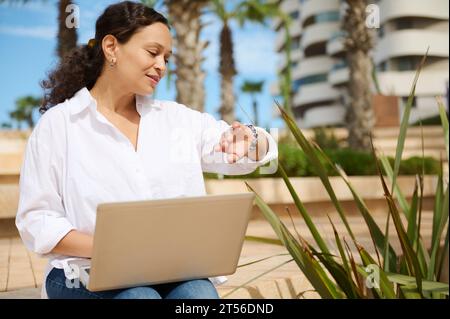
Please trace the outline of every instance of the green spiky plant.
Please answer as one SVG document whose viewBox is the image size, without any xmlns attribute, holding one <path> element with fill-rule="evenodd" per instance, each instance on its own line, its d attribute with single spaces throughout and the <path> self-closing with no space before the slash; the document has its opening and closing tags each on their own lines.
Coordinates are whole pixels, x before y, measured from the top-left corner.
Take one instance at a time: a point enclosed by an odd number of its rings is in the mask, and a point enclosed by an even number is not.
<svg viewBox="0 0 450 319">
<path fill-rule="evenodd" d="M 448 248 L 449 235 L 448 224 L 448 215 L 449 195 L 448 182 L 444 182 L 442 170 L 439 174 L 435 198 L 430 248 L 425 246 L 421 233 L 423 190 L 423 173 L 417 175 L 412 199 L 409 203 L 397 184 L 397 178 L 408 126 L 408 122 L 417 81 L 427 55 L 425 55 L 416 73 L 404 112 L 397 145 L 394 168 L 386 157 L 377 155 L 373 148 L 374 160 L 377 164 L 378 172 L 388 206 L 388 216 L 384 233 L 374 220 L 367 206 L 342 169 L 330 161 L 317 145 L 307 140 L 290 115 L 277 103 L 283 118 L 299 145 L 313 164 L 351 239 L 350 243 L 340 236 L 331 220 L 337 252 L 332 251 L 323 238 L 292 185 L 281 163 L 279 163 L 279 170 L 298 210 L 312 235 L 315 243 L 310 243 L 297 233 L 292 234 L 280 219 L 256 192 L 247 184 L 248 189 L 255 193 L 256 204 L 276 233 L 278 240 L 263 238 L 251 238 L 267 243 L 284 245 L 292 258 L 284 262 L 281 266 L 289 262 L 295 262 L 318 294 L 324 298 L 449 298 L 449 285 L 441 281 L 441 271 Z M 360 245 L 346 218 L 346 214 L 332 187 L 322 159 L 328 160 L 345 182 L 352 194 L 359 211 L 367 226 L 375 248 L 376 257 L 368 253 L 367 249 Z M 438 99 L 438 104 L 448 153 L 448 121 L 443 104 Z M 363 282 L 373 274 L 374 267 L 379 275 L 377 285 L 365 286 Z M 241 285 L 222 297 L 226 297 L 261 276 L 277 268 L 275 267 Z M 389 237 L 389 224 L 391 217 L 395 228 L 397 238 Z M 352 254 L 350 246 L 352 242 L 359 254 L 358 258 Z M 393 247 L 394 240 L 400 243 L 401 251 L 395 251 Z M 391 183 L 389 188 L 386 179 Z"/>
</svg>

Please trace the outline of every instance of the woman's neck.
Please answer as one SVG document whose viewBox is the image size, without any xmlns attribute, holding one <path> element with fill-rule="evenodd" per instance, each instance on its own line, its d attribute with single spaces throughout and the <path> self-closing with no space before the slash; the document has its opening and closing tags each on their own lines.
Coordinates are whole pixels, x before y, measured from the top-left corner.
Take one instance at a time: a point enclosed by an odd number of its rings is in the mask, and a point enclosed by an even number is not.
<svg viewBox="0 0 450 319">
<path fill-rule="evenodd" d="M 134 93 L 130 92 L 124 92 L 120 85 L 115 81 L 111 79 L 107 79 L 101 75 L 97 80 L 95 84 L 91 89 L 90 92 L 93 97 L 97 103 L 97 108 L 102 109 L 106 109 L 110 112 L 113 112 L 119 114 L 128 114 L 136 112 L 135 103 L 135 97 Z"/>
</svg>

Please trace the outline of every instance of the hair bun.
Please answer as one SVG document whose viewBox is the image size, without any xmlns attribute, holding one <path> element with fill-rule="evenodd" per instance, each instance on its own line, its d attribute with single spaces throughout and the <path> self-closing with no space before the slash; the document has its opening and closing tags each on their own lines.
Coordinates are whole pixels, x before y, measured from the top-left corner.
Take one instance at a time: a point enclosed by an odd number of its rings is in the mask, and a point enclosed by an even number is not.
<svg viewBox="0 0 450 319">
<path fill-rule="evenodd" d="M 87 45 L 89 48 L 93 48 L 95 46 L 96 42 L 96 40 L 92 38 L 92 39 L 89 40 L 87 44 Z"/>
</svg>

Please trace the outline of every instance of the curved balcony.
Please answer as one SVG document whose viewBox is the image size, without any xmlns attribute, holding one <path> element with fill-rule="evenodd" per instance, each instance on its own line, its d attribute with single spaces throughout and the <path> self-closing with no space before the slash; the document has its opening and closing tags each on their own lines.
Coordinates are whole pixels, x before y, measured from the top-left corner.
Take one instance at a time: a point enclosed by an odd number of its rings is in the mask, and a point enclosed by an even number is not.
<svg viewBox="0 0 450 319">
<path fill-rule="evenodd" d="M 336 68 L 331 70 L 328 75 L 328 80 L 330 84 L 334 86 L 338 86 L 346 84 L 349 80 L 350 71 L 348 67 L 344 67 L 340 68 Z"/>
<path fill-rule="evenodd" d="M 318 14 L 329 11 L 339 11 L 340 5 L 339 0 L 307 0 L 309 1 L 305 1 L 301 8 L 302 15 L 301 18 L 301 22 L 302 24 L 310 18 Z"/>
<path fill-rule="evenodd" d="M 419 17 L 443 20 L 449 20 L 449 2 L 440 0 L 429 0 L 425 1 L 421 0 L 382 0 L 379 5 L 380 7 L 380 22 L 384 23 L 391 20 L 403 17 Z"/>
<path fill-rule="evenodd" d="M 302 106 L 314 103 L 318 103 L 328 101 L 333 101 L 339 98 L 339 91 L 331 87 L 331 85 L 327 82 L 322 82 L 320 83 L 311 84 L 307 85 L 303 85 L 295 95 L 293 101 L 295 106 Z"/>
<path fill-rule="evenodd" d="M 303 30 L 303 36 L 300 43 L 300 47 L 304 50 L 306 50 L 311 46 L 315 44 L 323 43 L 324 45 L 339 28 L 339 22 L 328 22 L 326 23 L 322 23 L 309 26 Z"/>
<path fill-rule="evenodd" d="M 284 28 L 282 28 L 277 32 L 275 40 L 275 45 L 276 51 L 280 51 L 281 49 L 284 45 L 286 41 L 286 32 Z M 302 32 L 302 28 L 300 23 L 299 20 L 295 20 L 291 25 L 289 29 L 290 37 L 293 38 L 300 36 Z"/>
<path fill-rule="evenodd" d="M 409 95 L 412 83 L 415 75 L 415 71 L 390 71 L 388 72 L 378 72 L 377 75 L 381 91 L 385 94 L 403 96 L 405 97 Z M 448 69 L 438 70 L 428 70 L 425 68 L 421 73 L 417 84 L 415 92 L 417 96 L 423 95 L 424 96 L 428 96 L 445 95 L 449 76 Z"/>
<path fill-rule="evenodd" d="M 333 125 L 341 124 L 345 122 L 345 115 L 346 111 L 344 107 L 340 105 L 332 105 L 315 107 L 310 109 L 305 112 L 303 118 L 299 122 L 299 126 L 306 128 L 316 127 L 320 126 Z"/>
<path fill-rule="evenodd" d="M 293 71 L 293 79 L 297 79 L 316 74 L 327 73 L 329 72 L 333 65 L 333 61 L 330 57 L 326 56 L 314 56 L 316 57 L 305 58 L 301 60 L 297 67 Z"/>
<path fill-rule="evenodd" d="M 401 30 L 399 31 L 395 31 L 387 35 L 379 41 L 374 53 L 374 60 L 377 64 L 391 58 L 405 56 L 423 56 L 428 46 L 430 48 L 428 56 L 441 57 L 448 58 L 449 54 L 449 42 L 447 33 L 427 30 Z"/>
<path fill-rule="evenodd" d="M 303 52 L 300 50 L 295 50 L 291 52 L 291 61 L 293 62 L 297 62 L 303 59 Z M 286 66 L 286 56 L 285 52 L 284 52 L 280 54 L 280 59 L 278 65 L 278 70 L 283 70 Z"/>
<path fill-rule="evenodd" d="M 281 10 L 284 12 L 289 14 L 290 13 L 296 11 L 300 9 L 300 2 L 297 0 L 283 0 L 281 4 Z"/>
<path fill-rule="evenodd" d="M 343 31 L 339 31 L 334 34 L 331 37 L 328 41 L 327 44 L 326 48 L 327 54 L 333 57 L 343 56 L 341 55 L 345 54 L 344 37 L 345 33 Z"/>
</svg>

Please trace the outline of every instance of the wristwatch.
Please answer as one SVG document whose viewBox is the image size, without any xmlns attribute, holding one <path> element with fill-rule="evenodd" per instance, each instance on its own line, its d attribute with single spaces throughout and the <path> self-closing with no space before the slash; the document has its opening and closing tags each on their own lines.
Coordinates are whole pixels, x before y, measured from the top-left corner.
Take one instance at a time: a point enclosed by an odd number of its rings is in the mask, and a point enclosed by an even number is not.
<svg viewBox="0 0 450 319">
<path fill-rule="evenodd" d="M 252 151 L 256 150 L 256 148 L 258 140 L 258 134 L 254 125 L 250 124 L 245 124 L 246 126 L 250 128 L 252 132 L 253 138 L 252 142 L 250 143 L 249 150 Z"/>
</svg>

